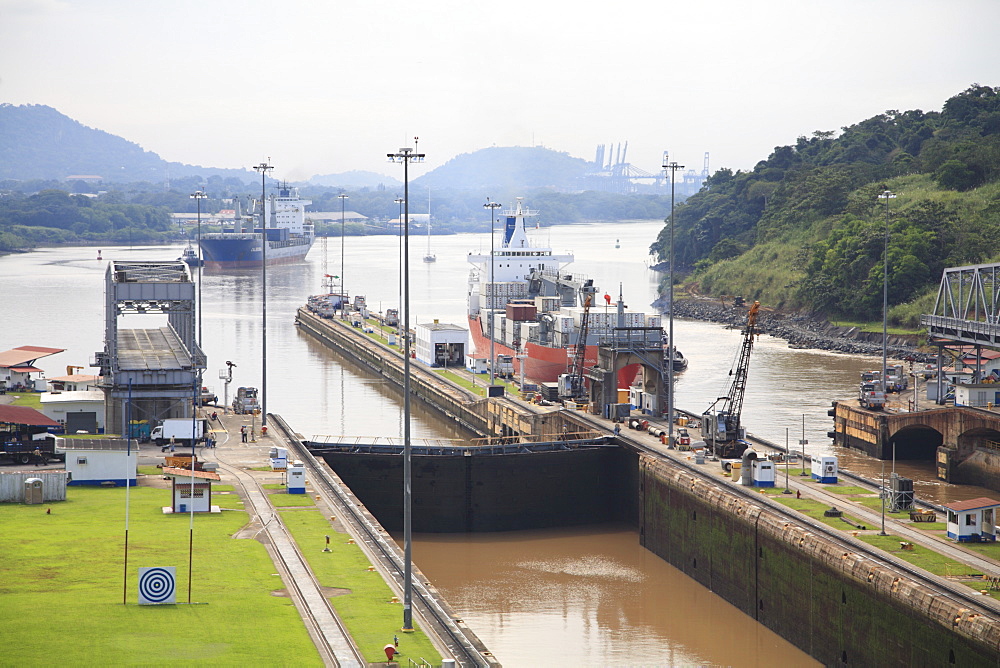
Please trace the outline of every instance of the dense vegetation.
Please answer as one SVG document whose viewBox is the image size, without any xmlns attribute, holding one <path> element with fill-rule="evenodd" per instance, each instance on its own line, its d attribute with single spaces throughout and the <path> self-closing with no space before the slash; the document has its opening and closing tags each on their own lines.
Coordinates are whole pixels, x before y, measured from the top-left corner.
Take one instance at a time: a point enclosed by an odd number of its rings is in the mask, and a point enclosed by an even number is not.
<svg viewBox="0 0 1000 668">
<path fill-rule="evenodd" d="M 908 325 L 932 306 L 933 293 L 944 267 L 996 260 L 1000 230 L 1000 90 L 976 84 L 946 102 L 941 112 L 889 111 L 835 132 L 815 132 L 811 138 L 799 137 L 795 145 L 778 147 L 751 171 L 720 170 L 708 179 L 703 189 L 676 209 L 675 261 L 694 288 L 709 294 L 743 294 L 779 307 L 813 309 L 835 317 L 868 320 L 881 318 L 884 246 L 888 224 L 889 296 L 893 320 Z M 650 249 L 663 260 L 669 255 L 667 227 Z M 887 189 L 897 196 L 892 199 L 878 198 Z"/>
</svg>

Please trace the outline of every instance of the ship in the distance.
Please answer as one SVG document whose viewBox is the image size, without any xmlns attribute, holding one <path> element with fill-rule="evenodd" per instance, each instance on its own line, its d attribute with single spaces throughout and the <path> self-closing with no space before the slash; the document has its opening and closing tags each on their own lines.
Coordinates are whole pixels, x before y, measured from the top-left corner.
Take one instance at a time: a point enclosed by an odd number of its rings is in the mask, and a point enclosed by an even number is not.
<svg viewBox="0 0 1000 668">
<path fill-rule="evenodd" d="M 501 366 L 513 357 L 515 375 L 521 375 L 532 382 L 554 382 L 569 372 L 582 332 L 585 337 L 584 367 L 597 364 L 599 342 L 631 328 L 655 334 L 663 345 L 665 368 L 669 350 L 662 336 L 660 315 L 628 311 L 620 297 L 615 302 L 605 293 L 602 304 L 598 304 L 598 289 L 588 277 L 567 273 L 564 268 L 574 260 L 573 254 L 554 254 L 551 248 L 532 246 L 525 231 L 524 218 L 535 215 L 518 200 L 516 205 L 504 214 L 503 242 L 491 253 L 469 253 L 468 260 L 473 266 L 470 276 L 468 294 L 468 321 L 477 356 L 489 358 L 492 333 L 494 359 L 489 362 Z M 638 364 L 621 370 L 618 378 L 619 388 L 629 388 L 639 369 Z M 496 360 L 501 354 L 504 358 L 500 364 Z M 675 362 L 675 371 L 681 366 Z"/>
<path fill-rule="evenodd" d="M 255 201 L 253 215 L 242 216 L 238 207 L 231 226 L 218 233 L 203 234 L 201 244 L 205 267 L 209 269 L 260 268 L 266 260 L 267 265 L 295 262 L 304 258 L 315 240 L 313 223 L 305 217 L 305 207 L 312 202 L 300 198 L 297 188 L 282 184 L 265 202 Z M 266 221 L 266 228 L 262 230 L 261 220 Z M 267 242 L 266 249 L 263 244 L 265 234 Z"/>
</svg>

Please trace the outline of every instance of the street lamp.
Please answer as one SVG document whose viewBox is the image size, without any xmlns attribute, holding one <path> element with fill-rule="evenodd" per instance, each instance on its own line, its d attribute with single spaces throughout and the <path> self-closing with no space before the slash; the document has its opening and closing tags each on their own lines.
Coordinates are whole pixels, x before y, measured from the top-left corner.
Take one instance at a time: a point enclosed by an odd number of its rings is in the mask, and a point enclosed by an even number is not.
<svg viewBox="0 0 1000 668">
<path fill-rule="evenodd" d="M 390 162 L 401 162 L 404 167 L 404 203 L 405 207 L 404 224 L 403 270 L 404 284 L 403 332 L 404 342 L 404 451 L 403 455 L 404 511 L 404 575 L 403 632 L 413 632 L 412 609 L 412 451 L 410 418 L 411 414 L 410 399 L 410 377 L 411 373 L 409 323 L 410 315 L 408 269 L 409 260 L 408 237 L 409 205 L 408 186 L 408 167 L 411 162 L 422 162 L 425 155 L 416 152 L 416 148 L 402 147 L 397 152 L 386 154 Z"/>
<path fill-rule="evenodd" d="M 398 204 L 399 209 L 398 220 L 399 225 L 398 229 L 399 245 L 399 266 L 402 267 L 403 263 L 402 243 L 403 235 L 402 225 L 403 219 L 403 204 L 405 201 L 402 197 L 397 197 L 393 201 Z M 402 309 L 402 289 L 403 284 L 402 275 L 400 272 L 399 277 L 399 299 L 400 309 Z M 397 340 L 401 330 L 401 321 L 400 314 L 397 312 Z"/>
<path fill-rule="evenodd" d="M 663 162 L 663 168 L 670 171 L 671 197 L 669 248 L 668 295 L 669 300 L 668 323 L 668 371 L 667 375 L 668 383 L 667 405 L 668 413 L 668 448 L 673 450 L 674 446 L 673 428 L 674 422 L 674 386 L 674 352 L 675 348 L 674 335 L 674 230 L 675 226 L 674 211 L 675 183 L 676 171 L 685 167 L 669 160 L 669 153 L 664 151 Z"/>
<path fill-rule="evenodd" d="M 885 201 L 885 212 L 886 218 L 884 238 L 884 248 L 883 295 L 883 326 L 882 349 L 882 360 L 881 381 L 883 394 L 887 391 L 887 305 L 888 285 L 887 281 L 888 267 L 888 250 L 889 228 L 890 211 L 889 206 L 890 199 L 896 198 L 895 194 L 887 189 L 877 196 Z"/>
<path fill-rule="evenodd" d="M 265 200 L 265 181 L 267 172 L 275 168 L 266 161 L 252 168 L 261 174 L 261 213 L 262 245 L 261 249 L 262 257 L 262 289 L 261 293 L 262 301 L 262 375 L 261 402 L 262 430 L 267 424 L 267 413 L 266 409 L 267 393 L 267 347 L 266 326 L 267 322 L 266 307 L 266 270 L 267 258 L 266 254 L 267 246 Z"/>
<path fill-rule="evenodd" d="M 201 349 L 202 345 L 202 296 L 201 292 L 203 259 L 202 258 L 201 235 L 200 204 L 202 199 L 208 198 L 207 194 L 199 190 L 188 197 L 195 199 L 197 204 L 197 220 L 198 250 L 197 259 L 198 275 L 197 279 L 198 283 L 198 344 Z"/>
<path fill-rule="evenodd" d="M 337 195 L 341 202 L 342 216 L 341 261 L 341 290 L 342 318 L 346 318 L 346 306 L 344 303 L 346 296 L 344 273 L 344 244 L 346 227 L 345 226 L 345 202 L 349 196 L 343 193 Z"/>
<path fill-rule="evenodd" d="M 488 208 L 491 213 L 491 252 L 489 278 L 490 288 L 488 292 L 488 304 L 492 307 L 493 302 L 495 302 L 494 250 L 495 224 L 495 213 L 496 209 L 502 206 L 500 203 L 491 201 L 487 196 L 487 201 L 484 205 L 484 208 Z M 489 367 L 489 378 L 490 386 L 493 386 L 495 381 L 494 368 L 495 364 L 494 341 L 494 318 L 490 307 L 489 320 L 490 354 Z"/>
<path fill-rule="evenodd" d="M 205 262 L 201 257 L 201 201 L 209 196 L 202 191 L 198 190 L 190 194 L 191 199 L 198 203 L 198 347 L 201 348 L 201 267 Z"/>
</svg>

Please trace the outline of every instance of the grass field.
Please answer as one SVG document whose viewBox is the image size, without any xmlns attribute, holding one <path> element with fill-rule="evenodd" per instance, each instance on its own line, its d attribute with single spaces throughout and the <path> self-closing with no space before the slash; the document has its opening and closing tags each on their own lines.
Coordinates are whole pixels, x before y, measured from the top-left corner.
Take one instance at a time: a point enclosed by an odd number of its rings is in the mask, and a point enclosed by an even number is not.
<svg viewBox="0 0 1000 668">
<path fill-rule="evenodd" d="M 160 507 L 168 503 L 168 490 L 145 487 L 131 488 L 127 604 L 122 606 L 122 592 L 125 489 L 71 488 L 66 502 L 34 506 L 4 504 L 0 509 L 5 531 L 0 532 L 0 551 L 6 558 L 0 568 L 0 618 L 6 635 L 19 641 L 7 644 L 0 665 L 38 665 L 57 658 L 62 665 L 163 664 L 180 662 L 195 665 L 317 665 L 321 663 L 290 599 L 270 593 L 284 588 L 264 548 L 255 541 L 229 538 L 247 521 L 242 502 L 229 485 L 215 487 L 212 502 L 227 510 L 219 515 L 195 515 L 192 601 L 197 605 L 141 606 L 137 604 L 137 568 L 144 566 L 176 566 L 179 603 L 187 602 L 189 515 L 163 516 Z M 401 634 L 402 604 L 392 601 L 392 592 L 356 545 L 348 544 L 348 535 L 335 533 L 310 496 L 278 493 L 268 495 L 276 505 L 312 506 L 307 509 L 280 511 L 323 586 L 345 590 L 330 599 L 369 662 L 384 661 L 383 646 L 397 636 L 404 656 L 440 664 L 440 656 L 424 633 Z M 72 630 L 68 633 L 39 633 L 39 609 L 45 609 L 45 628 Z M 322 552 L 326 535 L 331 535 L 331 552 Z"/>
<path fill-rule="evenodd" d="M 263 546 L 255 541 L 230 538 L 248 519 L 242 510 L 194 517 L 192 605 L 138 606 L 137 601 L 137 568 L 147 566 L 176 566 L 179 601 L 187 602 L 189 515 L 164 516 L 160 507 L 168 504 L 169 491 L 145 487 L 131 489 L 128 582 L 123 606 L 123 549 L 125 489 L 74 487 L 69 489 L 69 501 L 35 506 L 4 503 L 1 507 L 0 554 L 5 555 L 0 568 L 0 621 L 6 641 L 0 665 L 102 665 L 125 664 L 159 665 L 183 663 L 193 665 L 322 665 L 291 600 L 270 593 L 283 587 Z M 213 502 L 225 507 L 239 507 L 237 495 L 214 495 Z"/>
</svg>

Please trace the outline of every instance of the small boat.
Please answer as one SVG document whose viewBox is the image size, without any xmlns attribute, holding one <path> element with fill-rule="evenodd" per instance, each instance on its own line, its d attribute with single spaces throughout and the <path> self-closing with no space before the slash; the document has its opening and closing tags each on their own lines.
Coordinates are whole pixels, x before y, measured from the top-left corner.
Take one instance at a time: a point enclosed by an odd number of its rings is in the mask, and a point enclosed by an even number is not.
<svg viewBox="0 0 1000 668">
<path fill-rule="evenodd" d="M 616 240 L 615 248 L 618 249 L 620 248 L 620 241 L 621 240 L 617 239 Z"/>
<path fill-rule="evenodd" d="M 199 258 L 197 253 L 190 242 L 184 250 L 181 257 L 177 259 L 186 263 L 190 266 L 195 267 L 201 266 L 205 263 Z"/>
</svg>

